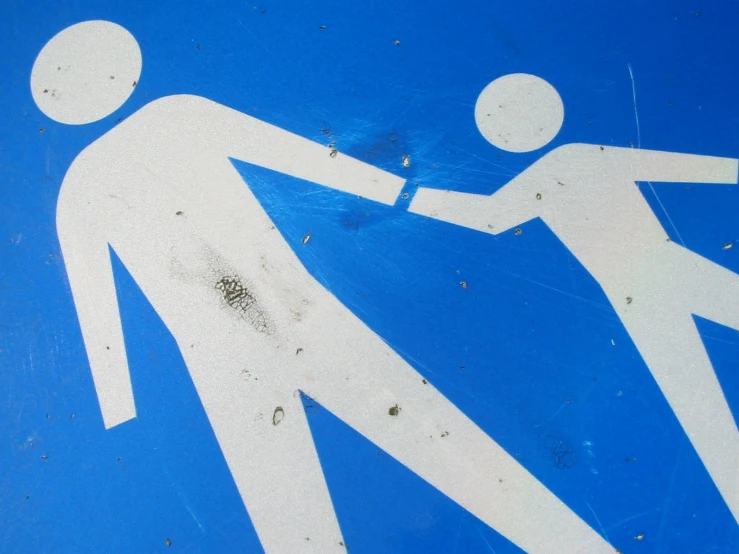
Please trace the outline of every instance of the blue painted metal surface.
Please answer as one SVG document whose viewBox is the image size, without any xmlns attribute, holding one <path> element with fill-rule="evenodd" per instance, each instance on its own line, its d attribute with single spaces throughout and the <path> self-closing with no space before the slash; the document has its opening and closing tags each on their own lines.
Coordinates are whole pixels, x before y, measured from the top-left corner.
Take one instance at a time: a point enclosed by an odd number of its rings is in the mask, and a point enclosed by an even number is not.
<svg viewBox="0 0 739 554">
<path fill-rule="evenodd" d="M 382 0 L 364 8 L 330 0 L 314 5 L 291 1 L 257 4 L 192 2 L 152 6 L 150 2 L 39 2 L 3 6 L 0 33 L 5 38 L 0 75 L 0 549 L 4 552 L 188 551 L 193 552 L 257 552 L 261 548 L 172 336 L 119 262 L 114 267 L 138 411 L 138 419 L 105 432 L 56 236 L 55 206 L 61 180 L 78 151 L 155 97 L 185 92 L 207 97 L 321 143 L 335 141 L 340 151 L 407 178 L 409 198 L 418 185 L 490 194 L 544 153 L 508 154 L 487 144 L 476 129 L 472 111 L 478 94 L 495 77 L 521 71 L 541 76 L 558 88 L 566 107 L 563 131 L 544 151 L 572 141 L 731 157 L 739 156 L 737 85 L 739 6 L 733 2 L 621 2 L 609 6 L 578 1 L 548 6 L 536 1 L 402 4 Z M 550 489 L 624 553 L 683 552 L 731 553 L 739 550 L 739 529 L 599 285 L 538 219 L 524 225 L 520 235 L 488 236 L 407 213 L 408 197 L 393 207 L 378 205 L 245 164 L 234 163 L 310 272 Z M 520 550 L 339 421 L 317 403 L 304 398 L 311 427 L 349 552 L 516 552 Z M 143 74 L 132 98 L 118 113 L 88 126 L 72 127 L 52 123 L 35 108 L 28 85 L 33 60 L 48 39 L 68 25 L 89 19 L 112 20 L 133 32 L 144 54 Z M 657 184 L 640 187 L 673 240 L 737 273 L 739 268 L 739 188 Z M 739 408 L 739 334 L 700 318 L 697 324 L 736 419 Z M 310 248 L 298 248 L 307 228 L 311 230 Z"/>
</svg>

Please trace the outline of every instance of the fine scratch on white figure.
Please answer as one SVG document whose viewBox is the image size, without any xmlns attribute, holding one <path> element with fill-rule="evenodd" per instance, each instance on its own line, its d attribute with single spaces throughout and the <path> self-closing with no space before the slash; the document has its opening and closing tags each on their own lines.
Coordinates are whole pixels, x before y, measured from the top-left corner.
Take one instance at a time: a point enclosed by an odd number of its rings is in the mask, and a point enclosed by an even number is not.
<svg viewBox="0 0 739 554">
<path fill-rule="evenodd" d="M 65 175 L 57 206 L 57 231 L 106 429 L 136 417 L 109 250 L 115 252 L 175 338 L 260 541 L 267 552 L 342 552 L 345 546 L 298 391 L 302 391 L 446 495 L 529 553 L 613 553 L 610 545 L 403 360 L 306 271 L 228 159 L 232 158 L 392 205 L 404 184 L 402 179 L 286 131 L 203 98 L 183 95 L 155 99 L 82 151 Z M 139 77 L 142 59 L 136 41 L 125 29 L 106 21 L 91 21 L 69 27 L 50 40 L 36 59 L 31 78 L 32 93 L 40 109 L 54 120 L 72 124 L 85 123 L 106 117 L 126 101 Z"/>
<path fill-rule="evenodd" d="M 739 331 L 739 276 L 671 241 L 636 185 L 636 181 L 736 184 L 739 162 L 735 159 L 584 144 L 567 144 L 551 151 L 491 196 L 419 188 L 409 211 L 495 235 L 535 218 L 540 217 L 601 285 L 736 520 L 739 521 L 739 432 L 692 317 L 692 313 Z M 504 150 L 523 153 L 542 147 L 555 137 L 563 121 L 564 107 L 557 91 L 548 83 L 533 75 L 513 74 L 495 80 L 482 91 L 474 109 L 479 132 L 492 144 Z"/>
</svg>

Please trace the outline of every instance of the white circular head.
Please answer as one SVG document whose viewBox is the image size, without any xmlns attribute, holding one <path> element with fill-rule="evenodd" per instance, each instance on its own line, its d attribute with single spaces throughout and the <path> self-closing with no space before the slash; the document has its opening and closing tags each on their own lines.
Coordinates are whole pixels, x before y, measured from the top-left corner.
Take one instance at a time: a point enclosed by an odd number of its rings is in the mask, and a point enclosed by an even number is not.
<svg viewBox="0 0 739 554">
<path fill-rule="evenodd" d="M 135 38 L 123 27 L 107 21 L 97 20 L 75 24 L 63 30 L 49 40 L 37 57 L 31 73 L 31 90 L 34 100 L 41 111 L 53 120 L 68 124 L 84 124 L 100 120 L 117 110 L 131 95 L 139 79 L 142 65 L 141 51 Z"/>
<path fill-rule="evenodd" d="M 502 76 L 489 84 L 480 94 L 475 106 L 475 118 L 478 129 L 487 140 L 498 148 L 511 152 L 529 152 L 545 146 L 558 134 L 564 119 L 564 105 L 556 89 L 546 81 L 534 75 L 520 73 Z"/>
</svg>

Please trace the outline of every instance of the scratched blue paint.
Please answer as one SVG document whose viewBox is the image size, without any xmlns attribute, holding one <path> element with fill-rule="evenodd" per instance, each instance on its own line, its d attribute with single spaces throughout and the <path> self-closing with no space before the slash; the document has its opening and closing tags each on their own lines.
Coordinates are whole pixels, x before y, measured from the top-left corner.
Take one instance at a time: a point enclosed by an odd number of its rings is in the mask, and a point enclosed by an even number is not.
<svg viewBox="0 0 739 554">
<path fill-rule="evenodd" d="M 382 0 L 365 7 L 329 0 L 316 5 L 292 1 L 252 4 L 185 1 L 165 6 L 130 0 L 123 2 L 39 2 L 3 6 L 0 26 L 4 44 L 0 70 L 0 551 L 76 552 L 121 551 L 259 552 L 260 547 L 172 337 L 119 262 L 114 265 L 138 411 L 137 420 L 104 432 L 53 224 L 55 201 L 64 172 L 78 152 L 117 122 L 158 96 L 181 92 L 205 96 L 315 140 L 408 178 L 410 197 L 416 185 L 491 193 L 544 153 L 508 154 L 491 147 L 477 132 L 472 115 L 476 95 L 493 78 L 511 72 L 529 72 L 549 80 L 562 95 L 566 111 L 564 129 L 548 149 L 571 141 L 738 157 L 739 107 L 736 103 L 738 44 L 728 38 L 739 25 L 739 6 L 734 2 L 625 1 L 610 5 L 576 1 L 547 6 L 538 1 L 404 4 Z M 521 235 L 486 236 L 406 213 L 407 198 L 394 207 L 380 206 L 244 164 L 234 163 L 310 272 L 592 526 L 625 553 L 688 552 L 732 553 L 739 548 L 738 528 L 598 285 L 540 221 L 523 224 Z M 303 399 L 344 535 L 351 552 L 521 552 L 514 546 L 352 431 L 310 398 Z M 135 93 L 119 112 L 91 126 L 67 127 L 50 122 L 34 107 L 28 84 L 33 58 L 50 37 L 70 24 L 93 18 L 113 20 L 130 30 L 141 45 L 145 67 Z M 739 273 L 739 247 L 721 248 L 739 239 L 739 191 L 731 187 L 656 184 L 641 188 L 673 240 Z M 736 332 L 700 319 L 698 325 L 735 416 L 739 411 L 739 337 Z M 412 157 L 409 169 L 400 164 L 403 153 Z"/>
</svg>

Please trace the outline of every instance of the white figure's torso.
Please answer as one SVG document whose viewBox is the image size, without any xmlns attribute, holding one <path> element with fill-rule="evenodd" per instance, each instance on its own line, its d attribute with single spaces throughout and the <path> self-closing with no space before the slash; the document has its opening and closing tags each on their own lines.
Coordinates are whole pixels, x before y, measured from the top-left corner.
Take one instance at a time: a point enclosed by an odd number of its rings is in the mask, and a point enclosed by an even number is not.
<svg viewBox="0 0 739 554">
<path fill-rule="evenodd" d="M 318 296 L 334 299 L 307 273 L 227 157 L 232 148 L 226 129 L 220 129 L 210 112 L 221 107 L 206 100 L 186 96 L 178 103 L 169 98 L 151 103 L 105 135 L 80 154 L 68 172 L 59 198 L 59 209 L 82 215 L 97 227 L 90 240 L 108 241 L 176 339 L 186 359 L 204 348 L 211 357 L 219 342 L 227 349 L 250 343 L 249 356 L 259 352 L 282 353 L 281 368 L 294 366 L 298 347 L 309 353 L 306 343 L 294 344 L 301 328 L 319 325 L 314 303 Z"/>
<path fill-rule="evenodd" d="M 510 196 L 531 210 L 531 215 L 540 217 L 575 256 L 603 286 L 624 272 L 629 273 L 653 266 L 652 258 L 656 252 L 668 246 L 668 236 L 635 182 L 637 173 L 638 151 L 593 145 L 575 144 L 556 148 L 494 195 L 502 197 Z"/>
</svg>

